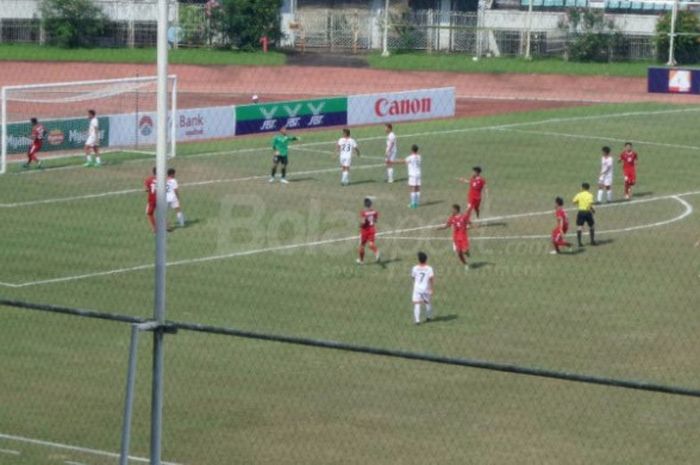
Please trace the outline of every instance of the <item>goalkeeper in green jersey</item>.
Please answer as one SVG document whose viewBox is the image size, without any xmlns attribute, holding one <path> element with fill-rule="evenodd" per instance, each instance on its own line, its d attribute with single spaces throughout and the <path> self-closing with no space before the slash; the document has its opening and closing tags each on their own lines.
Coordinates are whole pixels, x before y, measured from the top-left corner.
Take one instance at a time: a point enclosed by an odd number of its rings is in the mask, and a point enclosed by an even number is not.
<svg viewBox="0 0 700 465">
<path fill-rule="evenodd" d="M 287 135 L 287 129 L 284 125 L 280 130 L 279 134 L 275 136 L 272 142 L 273 154 L 273 165 L 271 171 L 271 176 L 269 180 L 270 183 L 274 183 L 278 165 L 282 164 L 281 171 L 281 177 L 280 182 L 286 184 L 288 183 L 286 176 L 288 162 L 289 142 L 302 140 L 298 137 Z"/>
</svg>

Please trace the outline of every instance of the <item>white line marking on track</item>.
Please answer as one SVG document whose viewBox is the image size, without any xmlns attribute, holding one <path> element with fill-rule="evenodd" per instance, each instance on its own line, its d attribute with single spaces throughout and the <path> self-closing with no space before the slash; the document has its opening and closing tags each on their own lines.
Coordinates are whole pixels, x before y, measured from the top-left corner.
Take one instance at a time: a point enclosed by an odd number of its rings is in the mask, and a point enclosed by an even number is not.
<svg viewBox="0 0 700 465">
<path fill-rule="evenodd" d="M 229 253 L 175 261 L 167 263 L 168 267 L 179 266 L 223 260 L 260 254 L 326 245 L 358 239 L 357 235 L 302 243 L 297 243 Z M 661 226 L 684 219 L 692 213 L 693 209 L 691 205 L 679 197 L 700 194 L 699 190 L 689 192 L 666 195 L 599 206 L 599 208 L 606 208 L 635 205 L 666 199 L 676 199 L 686 207 L 686 211 L 678 217 L 647 225 L 635 226 L 618 230 L 606 231 L 607 233 L 629 231 Z M 66 282 L 97 277 L 101 277 L 138 271 L 153 269 L 154 263 L 140 265 L 84 274 L 47 279 L 14 284 L 0 283 L 0 287 L 21 288 L 33 286 Z M 485 218 L 476 221 L 485 223 L 507 219 L 514 219 L 552 214 L 551 210 L 503 215 Z M 442 223 L 387 231 L 378 233 L 377 236 L 390 237 L 410 232 L 434 228 L 442 225 Z M 498 239 L 546 238 L 550 236 L 544 235 L 535 237 L 515 236 L 502 237 Z M 484 236 L 480 236 L 484 241 L 489 239 Z"/>
<path fill-rule="evenodd" d="M 66 450 L 99 456 L 114 458 L 119 458 L 119 454 L 117 453 L 77 446 L 25 437 L 0 433 L 0 439 L 52 448 Z M 150 459 L 134 456 L 129 456 L 129 460 L 142 463 L 148 463 Z M 163 461 L 162 465 L 180 465 L 174 462 L 169 462 Z"/>
<path fill-rule="evenodd" d="M 88 465 L 86 464 L 81 462 L 71 461 L 64 461 L 64 464 L 69 465 Z"/>
<path fill-rule="evenodd" d="M 113 191 L 97 194 L 87 194 L 83 195 L 21 202 L 0 204 L 0 208 L 12 208 L 68 202 L 123 195 L 138 193 L 144 193 L 144 189 L 125 189 L 127 190 Z M 226 183 L 243 182 L 266 179 L 268 179 L 270 175 L 256 175 L 247 177 L 231 178 L 227 178 L 181 183 L 180 186 L 187 187 L 195 187 Z M 289 176 L 292 179 L 299 176 L 303 176 L 315 174 L 324 174 L 339 171 L 338 167 L 304 171 L 294 173 Z M 370 165 L 358 165 L 353 168 L 356 170 L 371 169 L 385 166 L 382 164 L 372 164 Z"/>
<path fill-rule="evenodd" d="M 475 127 L 401 134 L 400 137 L 419 137 L 433 135 L 441 135 L 490 130 L 497 130 L 546 124 L 552 124 L 568 122 L 636 116 L 643 116 L 692 112 L 699 112 L 700 108 L 688 108 L 647 111 L 638 111 L 588 115 L 543 119 L 543 120 Z M 208 152 L 190 155 L 184 155 L 185 159 L 251 153 L 270 149 L 266 147 L 250 148 Z M 334 144 L 334 141 L 321 141 L 296 144 L 292 147 L 299 148 Z M 86 169 L 79 165 L 57 168 L 53 168 L 43 171 L 31 171 L 12 173 L 16 175 L 54 171 L 58 169 Z M 378 140 L 383 140 L 386 136 L 371 136 L 373 137 L 357 138 L 358 142 Z M 140 159 L 138 160 L 127 160 L 123 163 L 138 163 L 147 162 L 152 163 L 152 159 Z M 132 152 L 126 148 L 123 152 Z M 71 155 L 66 157 L 73 157 L 81 155 Z"/>
<path fill-rule="evenodd" d="M 597 140 L 619 142 L 630 142 L 642 145 L 649 145 L 662 147 L 695 150 L 700 150 L 700 147 L 680 144 L 663 143 L 651 141 L 628 139 L 623 139 L 610 137 L 579 134 L 562 133 L 553 131 L 545 131 L 523 130 L 511 128 L 505 128 L 501 131 L 517 132 L 518 133 L 538 135 L 558 137 L 591 140 Z"/>
<path fill-rule="evenodd" d="M 0 453 L 9 455 L 13 455 L 17 456 L 21 455 L 21 452 L 16 450 L 0 448 Z"/>
</svg>

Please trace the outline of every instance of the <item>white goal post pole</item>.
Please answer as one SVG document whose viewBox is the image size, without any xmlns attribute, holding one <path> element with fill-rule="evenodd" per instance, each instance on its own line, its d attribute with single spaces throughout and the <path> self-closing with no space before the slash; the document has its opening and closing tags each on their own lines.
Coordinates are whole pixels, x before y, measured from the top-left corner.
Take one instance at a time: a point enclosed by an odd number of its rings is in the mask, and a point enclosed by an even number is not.
<svg viewBox="0 0 700 465">
<path fill-rule="evenodd" d="M 171 92 L 171 109 L 170 128 L 171 133 L 170 135 L 171 141 L 170 152 L 169 157 L 173 159 L 176 155 L 177 139 L 177 94 L 177 75 L 172 76 L 173 82 Z"/>
<path fill-rule="evenodd" d="M 533 4 L 533 0 L 529 0 L 528 5 L 526 24 L 527 31 L 526 32 L 526 42 L 525 59 L 530 61 L 531 57 L 531 44 L 532 24 Z"/>
<path fill-rule="evenodd" d="M 389 16 L 390 0 L 385 0 L 384 15 L 384 19 L 382 39 L 382 50 L 383 48 L 382 55 L 383 57 L 387 57 L 391 54 L 388 49 L 388 38 L 389 20 Z"/>
<path fill-rule="evenodd" d="M 157 189 L 156 212 L 156 240 L 154 305 L 153 320 L 160 326 L 153 333 L 151 417 L 150 465 L 161 465 L 164 382 L 164 326 L 166 319 L 166 270 L 167 224 L 166 183 L 168 124 L 168 44 L 167 40 L 168 18 L 168 0 L 158 0 L 157 59 L 157 116 L 156 174 Z"/>
<path fill-rule="evenodd" d="M 7 136 L 8 138 L 7 123 L 7 102 L 6 98 L 7 92 L 7 88 L 3 87 L 1 91 L 0 100 L 1 98 L 1 122 L 2 126 L 1 133 L 2 145 L 0 157 L 1 157 L 0 164 L 0 174 L 4 174 L 6 172 L 7 162 L 7 149 L 8 143 Z"/>
</svg>

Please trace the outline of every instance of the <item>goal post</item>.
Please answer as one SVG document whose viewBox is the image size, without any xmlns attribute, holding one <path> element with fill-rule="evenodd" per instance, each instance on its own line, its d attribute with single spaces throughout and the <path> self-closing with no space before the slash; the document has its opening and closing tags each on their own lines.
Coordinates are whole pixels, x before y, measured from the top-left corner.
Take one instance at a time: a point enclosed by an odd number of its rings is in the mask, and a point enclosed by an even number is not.
<svg viewBox="0 0 700 465">
<path fill-rule="evenodd" d="M 22 160 L 31 143 L 30 136 L 31 129 L 30 118 L 37 118 L 46 130 L 41 152 L 45 156 L 72 156 L 82 153 L 87 131 L 87 110 L 95 109 L 100 125 L 100 145 L 104 152 L 128 151 L 145 151 L 153 154 L 156 141 L 156 126 L 157 76 L 144 76 L 124 78 L 5 86 L 0 89 L 1 131 L 0 174 L 6 173 L 9 161 Z M 174 157 L 176 153 L 177 119 L 177 76 L 171 74 L 168 78 L 169 105 L 168 138 L 168 157 Z"/>
</svg>

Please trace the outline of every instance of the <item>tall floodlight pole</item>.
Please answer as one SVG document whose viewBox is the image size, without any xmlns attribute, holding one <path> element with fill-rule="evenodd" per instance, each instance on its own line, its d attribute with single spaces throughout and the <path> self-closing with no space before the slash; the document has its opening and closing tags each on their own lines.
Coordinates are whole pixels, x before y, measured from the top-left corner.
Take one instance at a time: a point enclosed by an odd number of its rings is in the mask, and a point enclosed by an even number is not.
<svg viewBox="0 0 700 465">
<path fill-rule="evenodd" d="M 156 167 L 157 196 L 156 205 L 156 238 L 154 320 L 160 325 L 165 324 L 166 310 L 166 220 L 167 208 L 165 191 L 166 185 L 168 125 L 168 47 L 167 40 L 168 18 L 168 0 L 158 0 L 157 63 L 157 122 Z M 150 465 L 161 465 L 161 449 L 163 394 L 164 333 L 161 326 L 154 330 L 153 358 L 152 395 L 150 461 Z"/>
<path fill-rule="evenodd" d="M 529 0 L 528 4 L 527 21 L 526 41 L 525 58 L 530 61 L 531 58 L 531 38 L 532 20 L 533 4 L 533 0 Z"/>
<path fill-rule="evenodd" d="M 669 47 L 668 58 L 667 66 L 674 66 L 676 63 L 674 54 L 675 32 L 675 27 L 677 18 L 678 6 L 678 0 L 674 0 L 672 7 L 671 18 Z"/>
<path fill-rule="evenodd" d="M 384 14 L 383 35 L 383 47 L 382 56 L 385 57 L 389 56 L 388 43 L 389 14 L 390 0 L 385 0 Z"/>
</svg>

